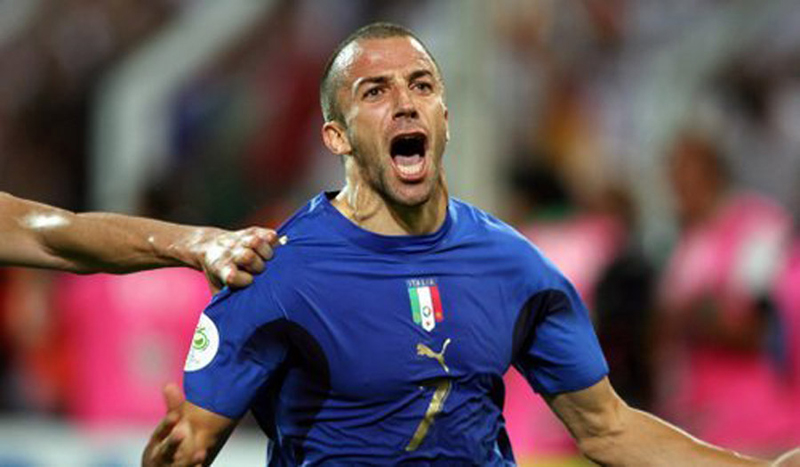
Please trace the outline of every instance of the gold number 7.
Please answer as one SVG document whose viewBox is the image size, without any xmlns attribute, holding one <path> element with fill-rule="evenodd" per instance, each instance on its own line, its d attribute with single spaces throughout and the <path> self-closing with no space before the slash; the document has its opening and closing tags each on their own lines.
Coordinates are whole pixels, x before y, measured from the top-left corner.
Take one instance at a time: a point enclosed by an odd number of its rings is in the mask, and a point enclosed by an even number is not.
<svg viewBox="0 0 800 467">
<path fill-rule="evenodd" d="M 425 385 L 436 388 L 423 418 L 420 422 L 411 440 L 405 449 L 407 452 L 415 451 L 420 445 L 424 439 L 433 423 L 435 418 L 442 410 L 445 402 L 450 393 L 452 386 L 451 379 L 447 378 L 438 378 Z"/>
</svg>

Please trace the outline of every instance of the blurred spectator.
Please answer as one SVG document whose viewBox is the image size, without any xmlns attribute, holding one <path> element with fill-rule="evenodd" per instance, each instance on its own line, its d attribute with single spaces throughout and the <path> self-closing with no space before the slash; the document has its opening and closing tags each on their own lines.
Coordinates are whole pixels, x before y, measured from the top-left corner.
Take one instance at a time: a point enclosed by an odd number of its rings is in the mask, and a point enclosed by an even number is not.
<svg viewBox="0 0 800 467">
<path fill-rule="evenodd" d="M 526 171 L 524 167 L 514 170 L 516 205 L 530 208 L 528 219 L 516 224 L 519 230 L 545 253 L 571 281 L 591 309 L 594 304 L 594 291 L 600 275 L 625 243 L 626 225 L 613 203 L 605 202 L 608 198 L 605 193 L 597 193 L 591 204 L 575 204 L 575 198 L 560 181 L 559 174 L 543 167 Z"/>
<path fill-rule="evenodd" d="M 609 365 L 609 376 L 620 396 L 630 405 L 651 411 L 653 392 L 653 379 L 652 358 L 654 349 L 653 340 L 653 319 L 655 303 L 656 275 L 654 267 L 642 248 L 637 228 L 637 218 L 632 196 L 619 188 L 606 193 L 608 209 L 627 232 L 625 242 L 599 277 L 595 290 L 595 322 L 597 334 Z"/>
<path fill-rule="evenodd" d="M 778 449 L 792 444 L 791 427 L 797 420 L 790 410 L 787 387 L 768 348 L 768 327 L 773 309 L 767 296 L 790 225 L 787 213 L 773 201 L 757 194 L 732 190 L 724 161 L 713 141 L 699 135 L 686 133 L 677 140 L 671 158 L 671 175 L 681 227 L 680 238 L 665 271 L 659 293 L 659 329 L 664 331 L 664 345 L 660 361 L 660 405 L 665 415 L 676 420 L 690 431 L 705 440 L 738 449 Z"/>
<path fill-rule="evenodd" d="M 795 439 L 800 438 L 800 184 L 795 188 L 794 209 L 794 218 L 795 224 L 794 235 L 784 265 L 777 281 L 774 293 L 778 315 L 775 321 L 779 326 L 777 334 L 783 345 L 777 347 L 780 360 L 786 373 L 793 402 L 792 414 L 796 422 L 794 429 Z"/>
<path fill-rule="evenodd" d="M 3 388 L 6 408 L 13 411 L 26 410 L 51 414 L 63 414 L 65 407 L 65 397 L 69 374 L 69 349 L 65 344 L 61 321 L 53 311 L 52 291 L 54 272 L 15 268 L 5 270 L 4 301 L 0 306 L 2 313 L 3 347 L 7 352 L 8 372 L 4 379 L 7 384 Z"/>
<path fill-rule="evenodd" d="M 775 291 L 776 307 L 780 314 L 777 321 L 781 326 L 778 335 L 782 340 L 783 345 L 778 347 L 780 362 L 787 375 L 791 390 L 797 403 L 794 414 L 797 424 L 796 436 L 800 436 L 800 238 L 795 238 L 787 256 L 786 262 L 777 282 Z"/>
</svg>

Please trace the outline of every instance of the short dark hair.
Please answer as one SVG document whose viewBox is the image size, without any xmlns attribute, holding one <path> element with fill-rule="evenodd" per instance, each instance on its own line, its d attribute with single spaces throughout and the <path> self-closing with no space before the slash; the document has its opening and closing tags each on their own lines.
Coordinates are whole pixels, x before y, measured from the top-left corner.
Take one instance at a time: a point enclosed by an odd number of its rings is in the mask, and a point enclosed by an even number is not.
<svg viewBox="0 0 800 467">
<path fill-rule="evenodd" d="M 409 37 L 417 41 L 423 48 L 433 62 L 437 74 L 441 79 L 441 74 L 438 63 L 423 42 L 408 28 L 388 22 L 376 22 L 364 26 L 356 30 L 339 43 L 327 62 L 320 81 L 320 102 L 324 121 L 338 121 L 344 124 L 344 117 L 338 104 L 337 95 L 340 84 L 340 78 L 334 66 L 341 52 L 352 43 L 360 40 L 371 39 L 382 39 L 398 37 Z"/>
</svg>

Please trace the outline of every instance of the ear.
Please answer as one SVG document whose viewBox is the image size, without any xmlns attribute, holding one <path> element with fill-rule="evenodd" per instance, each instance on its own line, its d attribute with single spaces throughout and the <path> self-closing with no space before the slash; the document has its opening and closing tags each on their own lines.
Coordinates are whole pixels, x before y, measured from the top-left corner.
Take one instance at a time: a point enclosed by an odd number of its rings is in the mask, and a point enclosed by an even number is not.
<svg viewBox="0 0 800 467">
<path fill-rule="evenodd" d="M 322 129 L 322 137 L 325 145 L 333 154 L 340 155 L 346 155 L 352 153 L 352 147 L 349 141 L 345 128 L 337 121 L 328 121 L 323 124 Z"/>
<path fill-rule="evenodd" d="M 447 107 L 445 105 L 444 111 L 445 131 L 446 142 L 449 142 L 450 138 L 449 125 L 449 111 Z"/>
</svg>

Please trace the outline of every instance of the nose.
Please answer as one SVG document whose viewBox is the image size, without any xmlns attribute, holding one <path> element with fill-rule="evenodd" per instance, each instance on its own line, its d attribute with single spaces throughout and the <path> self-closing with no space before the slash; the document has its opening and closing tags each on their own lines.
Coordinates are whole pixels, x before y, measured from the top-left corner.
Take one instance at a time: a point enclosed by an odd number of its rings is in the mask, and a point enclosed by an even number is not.
<svg viewBox="0 0 800 467">
<path fill-rule="evenodd" d="M 402 87 L 396 89 L 394 95 L 394 103 L 395 107 L 393 116 L 395 119 L 404 118 L 409 118 L 414 119 L 418 118 L 418 112 L 416 108 L 416 105 L 410 90 Z"/>
</svg>

